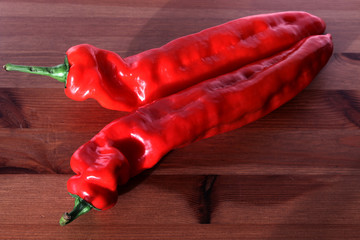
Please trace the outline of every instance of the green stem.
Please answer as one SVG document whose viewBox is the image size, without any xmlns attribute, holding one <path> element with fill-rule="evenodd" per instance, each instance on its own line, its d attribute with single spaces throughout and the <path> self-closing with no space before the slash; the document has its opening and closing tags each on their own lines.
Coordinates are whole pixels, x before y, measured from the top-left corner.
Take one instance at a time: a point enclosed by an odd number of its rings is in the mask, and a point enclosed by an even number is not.
<svg viewBox="0 0 360 240">
<path fill-rule="evenodd" d="M 47 67 L 31 66 L 16 65 L 9 63 L 3 66 L 3 68 L 7 71 L 15 71 L 27 73 L 37 74 L 51 77 L 61 82 L 67 83 L 66 82 L 67 77 L 69 70 L 69 65 L 67 57 L 65 57 L 64 63 L 56 66 L 51 67 Z"/>
<path fill-rule="evenodd" d="M 75 205 L 73 209 L 70 213 L 64 213 L 62 217 L 60 219 L 59 223 L 61 226 L 65 226 L 67 224 L 71 222 L 80 216 L 88 212 L 93 208 L 94 208 L 91 204 L 87 202 L 78 196 L 77 195 L 69 194 L 72 195 L 75 199 Z"/>
</svg>

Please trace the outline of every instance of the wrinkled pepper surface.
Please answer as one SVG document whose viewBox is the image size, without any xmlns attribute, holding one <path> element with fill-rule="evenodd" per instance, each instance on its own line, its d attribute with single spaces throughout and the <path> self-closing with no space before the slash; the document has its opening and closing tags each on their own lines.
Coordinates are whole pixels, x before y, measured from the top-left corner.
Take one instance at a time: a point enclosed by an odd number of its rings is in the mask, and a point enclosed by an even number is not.
<svg viewBox="0 0 360 240">
<path fill-rule="evenodd" d="M 153 167 L 167 153 L 173 149 L 184 146 L 192 142 L 235 129 L 258 119 L 274 110 L 291 99 L 304 89 L 327 63 L 332 54 L 333 46 L 330 35 L 309 36 L 288 49 L 272 56 L 258 61 L 226 74 L 205 81 L 179 92 L 146 105 L 127 115 L 110 123 L 106 126 L 88 142 L 81 146 L 73 155 L 71 159 L 71 167 L 76 175 L 70 178 L 67 184 L 68 191 L 76 198 L 74 210 L 69 213 L 65 213 L 59 223 L 63 226 L 93 208 L 103 210 L 108 209 L 115 205 L 118 197 L 118 186 L 126 183 L 132 177 L 147 169 Z"/>
<path fill-rule="evenodd" d="M 19 71 L 49 76 L 65 83 L 65 93 L 69 98 L 80 101 L 90 98 L 94 98 L 105 108 L 122 111 L 132 111 L 143 105 L 186 88 L 200 82 L 235 70 L 245 65 L 272 55 L 288 48 L 302 39 L 311 35 L 323 34 L 326 25 L 321 19 L 306 12 L 281 12 L 276 13 L 251 16 L 238 19 L 172 41 L 161 47 L 149 50 L 124 59 L 112 52 L 100 49 L 90 45 L 84 44 L 72 47 L 67 51 L 64 64 L 53 67 L 22 66 L 10 64 L 6 64 L 4 68 L 9 71 Z"/>
</svg>

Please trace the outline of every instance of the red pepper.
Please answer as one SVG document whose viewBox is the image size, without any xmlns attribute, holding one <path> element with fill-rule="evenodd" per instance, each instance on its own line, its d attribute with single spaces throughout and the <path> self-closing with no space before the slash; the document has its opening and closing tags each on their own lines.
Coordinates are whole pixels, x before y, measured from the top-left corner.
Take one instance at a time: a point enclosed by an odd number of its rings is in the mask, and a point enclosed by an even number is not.
<svg viewBox="0 0 360 240">
<path fill-rule="evenodd" d="M 288 48 L 305 37 L 323 33 L 325 29 L 325 23 L 319 18 L 304 12 L 281 12 L 270 14 L 258 15 L 242 18 L 190 35 L 175 40 L 159 48 L 154 49 L 123 59 L 114 53 L 109 51 L 99 49 L 90 45 L 78 45 L 69 49 L 64 64 L 49 68 L 21 66 L 10 64 L 4 66 L 7 71 L 14 70 L 51 76 L 58 80 L 66 83 L 65 93 L 69 98 L 80 101 L 89 98 L 95 98 L 104 108 L 123 111 L 131 111 L 136 109 L 140 106 L 162 97 L 166 96 L 205 80 L 233 71 L 245 65 L 272 55 Z"/>
<path fill-rule="evenodd" d="M 76 197 L 76 205 L 72 213 L 65 213 L 59 224 L 64 225 L 94 207 L 103 210 L 110 208 L 115 205 L 118 196 L 117 187 L 126 183 L 128 179 L 153 166 L 170 150 L 184 146 L 192 142 L 235 129 L 256 120 L 269 113 L 291 99 L 306 87 L 325 65 L 331 56 L 333 49 L 331 35 L 319 35 L 309 37 L 299 42 L 291 48 L 271 57 L 246 66 L 235 71 L 203 82 L 180 92 L 153 102 L 109 124 L 88 142 L 79 148 L 71 158 L 71 167 L 76 175 L 70 178 L 67 185 L 69 192 Z"/>
</svg>

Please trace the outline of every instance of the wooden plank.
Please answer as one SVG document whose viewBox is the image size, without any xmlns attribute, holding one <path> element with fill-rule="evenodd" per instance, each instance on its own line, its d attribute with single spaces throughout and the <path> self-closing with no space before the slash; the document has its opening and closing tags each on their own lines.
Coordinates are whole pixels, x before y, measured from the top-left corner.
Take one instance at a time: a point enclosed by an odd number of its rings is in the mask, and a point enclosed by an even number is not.
<svg viewBox="0 0 360 240">
<path fill-rule="evenodd" d="M 9 130 L 0 134 L 0 149 L 2 153 L 0 157 L 0 173 L 22 173 L 26 172 L 37 173 L 69 173 L 71 172 L 69 163 L 72 153 L 83 143 L 89 140 L 93 134 L 89 133 L 87 136 L 83 134 L 79 134 L 68 132 L 51 132 L 51 130 L 39 131 L 28 131 L 24 128 L 19 130 Z"/>
<path fill-rule="evenodd" d="M 85 1 L 79 0 L 66 0 L 62 1 L 53 1 L 52 4 L 76 4 L 91 5 L 114 6 L 128 6 L 151 7 L 163 8 L 170 7 L 178 9 L 187 8 L 191 8 L 195 6 L 199 8 L 221 8 L 225 9 L 252 10 L 256 9 L 267 10 L 270 8 L 277 9 L 299 8 L 299 5 L 303 9 L 317 10 L 315 6 L 321 5 L 321 9 L 334 10 L 352 10 L 359 7 L 359 2 L 356 0 L 350 0 L 345 3 L 347 4 L 342 4 L 338 1 L 334 0 L 326 1 L 322 0 L 318 2 L 296 0 L 290 4 L 285 4 L 281 1 L 277 1 L 269 2 L 261 0 L 226 1 L 214 1 L 210 4 L 206 1 L 202 0 L 186 1 L 181 2 L 177 1 L 154 0 L 149 3 L 149 1 L 143 0 L 121 0 L 123 1 L 106 0 L 99 2 L 95 0 L 89 0 Z M 42 3 L 48 3 L 48 0 L 35 0 L 31 2 Z M 22 0 L 13 0 L 12 2 L 25 2 Z"/>
<path fill-rule="evenodd" d="M 145 175 L 135 179 L 120 191 L 121 196 L 117 205 L 119 211 L 92 211 L 85 217 L 78 218 L 79 221 L 74 221 L 72 225 L 81 225 L 83 226 L 110 222 L 122 224 L 157 223 L 161 223 L 165 224 L 170 223 L 197 223 L 196 210 L 189 209 L 188 203 L 183 197 L 190 197 L 195 194 L 193 186 L 197 187 L 196 183 L 200 177 L 194 176 L 161 178 L 150 179 Z M 73 198 L 67 194 L 66 185 L 66 181 L 72 175 L 55 175 L 51 174 L 45 175 L 28 175 L 16 174 L 14 175 L 0 175 L 0 178 L 3 185 L 0 189 L 1 197 L 5 199 L 0 206 L 1 210 L 2 216 L 0 225 L 7 224 L 31 224 L 58 225 L 58 221 L 63 213 L 72 209 L 74 203 Z M 36 183 L 40 182 L 47 182 L 41 186 Z M 15 197 L 21 193 L 21 198 Z M 166 217 L 160 213 L 167 213 Z M 171 191 L 172 187 L 177 191 Z M 17 180 L 21 177 L 21 181 Z"/>
<path fill-rule="evenodd" d="M 253 1 L 227 1 L 223 2 L 219 1 L 210 4 L 205 1 L 186 1 L 181 3 L 174 1 L 158 1 L 153 4 L 142 4 L 138 5 L 130 4 L 97 4 L 78 2 L 74 1 L 70 2 L 63 1 L 59 2 L 21 2 L 22 8 L 15 8 L 19 4 L 14 1 L 1 2 L 1 7 L 5 10 L 0 14 L 3 16 L 26 16 L 35 17 L 39 16 L 50 17 L 84 17 L 93 15 L 95 17 L 107 17 L 112 18 L 122 16 L 129 18 L 134 18 L 138 17 L 149 18 L 153 17 L 155 12 L 158 16 L 169 18 L 172 14 L 176 18 L 185 14 L 192 17 L 203 18 L 219 17 L 224 18 L 221 14 L 225 11 L 230 14 L 242 14 L 250 12 L 262 12 L 298 10 L 318 11 L 320 10 L 314 7 L 314 3 L 310 1 L 305 1 L 297 0 L 291 5 L 285 4 L 281 1 L 276 1 L 266 4 L 263 0 Z M 349 4 L 342 4 L 333 0 L 333 3 L 323 4 L 321 11 L 337 10 L 333 13 L 338 14 L 345 12 L 354 11 L 359 7 L 359 3 L 355 0 L 349 1 Z M 216 9 L 215 14 L 210 14 L 212 9 Z M 357 15 L 352 14 L 351 17 L 356 18 Z M 97 11 L 93 11 L 95 6 Z M 52 11 L 47 10 L 52 8 Z M 183 11 L 176 11 L 180 9 Z M 165 15 L 159 15 L 160 13 Z"/>
<path fill-rule="evenodd" d="M 360 70 L 359 66 L 360 62 L 359 59 L 359 55 L 355 53 L 347 52 L 349 53 L 335 53 L 330 60 L 328 65 L 324 68 L 309 86 L 308 89 L 339 90 L 355 90 L 356 84 L 353 83 L 357 81 L 356 78 L 357 74 L 360 74 Z"/>
<path fill-rule="evenodd" d="M 345 176 L 329 177 L 329 175 L 309 176 L 277 175 L 217 176 L 208 194 L 211 218 L 209 223 L 214 224 L 315 224 L 329 224 L 336 225 L 349 224 L 360 221 L 360 209 L 357 203 L 360 197 L 358 192 L 359 184 L 359 176 Z M 203 185 L 207 182 L 207 177 L 186 175 L 178 176 L 169 175 L 157 176 L 143 175 L 132 181 L 120 192 L 118 203 L 114 208 L 104 211 L 92 211 L 76 220 L 68 226 L 78 225 L 82 226 L 102 224 L 110 222 L 115 225 L 130 224 L 188 224 L 197 223 L 201 220 L 204 201 L 202 201 L 205 193 Z M 24 225 L 29 224 L 56 225 L 63 211 L 69 211 L 73 205 L 73 199 L 66 194 L 66 181 L 70 175 L 29 175 L 17 174 L 15 175 L 0 175 L 3 185 L 0 189 L 2 201 L 1 208 L 2 217 L 0 220 L 1 226 L 5 224 Z M 36 183 L 43 180 L 47 183 L 39 187 Z M 347 197 L 346 204 L 339 204 L 343 199 L 343 195 Z M 20 192 L 23 197 L 17 199 Z M 23 181 L 16 181 L 19 177 Z"/>
<path fill-rule="evenodd" d="M 304 239 L 316 237 L 331 239 L 335 239 L 341 236 L 347 239 L 356 239 L 359 233 L 360 209 L 358 203 L 360 196 L 357 190 L 359 186 L 359 176 L 294 176 L 218 176 L 215 181 L 211 190 L 206 196 L 210 198 L 211 224 L 198 224 L 199 214 L 203 201 L 199 200 L 204 193 L 205 177 L 183 176 L 152 176 L 137 180 L 119 196 L 119 202 L 114 208 L 101 212 L 93 211 L 81 217 L 66 227 L 61 228 L 57 222 L 62 211 L 72 207 L 72 198 L 66 195 L 65 181 L 69 175 L 18 175 L 0 175 L 1 182 L 0 191 L 1 209 L 0 228 L 3 238 L 41 239 L 73 237 L 96 239 L 110 237 L 129 239 L 199 239 L 219 239 L 222 235 L 224 239 L 237 239 L 243 237 L 251 239 L 261 239 L 265 236 L 270 239 Z M 36 183 L 47 182 L 40 186 Z M 346 195 L 346 204 L 342 201 Z"/>
<path fill-rule="evenodd" d="M 157 173 L 175 174 L 180 171 L 189 174 L 203 173 L 214 174 L 220 173 L 229 174 L 286 174 L 357 174 L 359 163 L 358 161 L 359 153 L 357 149 L 360 143 L 358 133 L 358 131 L 347 134 L 345 130 L 333 131 L 319 130 L 315 132 L 311 131 L 301 131 L 259 130 L 239 129 L 232 133 L 221 135 L 195 143 L 185 148 L 174 151 L 167 155 L 156 170 Z M 345 133 L 347 136 L 340 136 Z"/>
<path fill-rule="evenodd" d="M 341 176 L 335 175 L 329 175 L 307 176 L 299 175 L 236 176 L 220 176 L 214 185 L 213 194 L 215 204 L 212 219 L 212 223 L 241 223 L 256 224 L 260 222 L 264 224 L 269 223 L 276 224 L 335 224 L 333 225 L 351 224 L 360 220 L 360 209 L 357 207 L 360 195 L 358 190 L 360 186 L 358 182 L 358 176 Z"/>
<path fill-rule="evenodd" d="M 5 14 L 14 12 L 4 10 L 0 16 L 1 20 L 0 25 L 4 34 L 1 47 L 3 52 L 7 53 L 13 50 L 18 53 L 37 50 L 41 52 L 56 50 L 63 54 L 71 45 L 86 42 L 121 53 L 124 57 L 136 53 L 136 49 L 129 49 L 133 41 L 141 41 L 142 46 L 138 46 L 140 51 L 160 46 L 175 38 L 199 31 L 234 19 L 250 15 L 264 13 L 264 10 L 243 11 L 214 8 L 203 9 L 191 8 L 179 12 L 176 8 L 152 8 L 148 7 L 140 8 L 132 8 L 107 6 L 114 13 L 99 14 L 95 15 L 87 13 L 91 7 L 79 4 L 70 5 L 74 10 L 69 12 L 75 15 L 69 18 L 66 14 L 51 12 L 54 24 L 61 21 L 65 27 L 69 25 L 73 27 L 60 29 L 65 38 L 58 38 L 58 32 L 42 18 L 47 16 L 38 12 L 41 8 L 32 3 L 28 6 L 30 10 L 21 9 L 19 15 L 27 24 L 17 23 L 16 19 L 18 15 L 13 16 Z M 360 20 L 356 10 L 343 10 L 339 9 L 337 11 L 319 10 L 310 12 L 323 18 L 327 24 L 327 32 L 334 35 L 335 48 L 336 52 L 356 52 L 356 44 L 349 48 L 351 41 L 358 40 L 358 35 L 353 35 Z M 31 25 L 41 29 L 41 34 L 33 36 Z M 15 7 L 9 3 L 0 5 L 3 9 Z M 58 9 L 64 9 L 67 7 L 59 5 Z M 127 54 L 123 55 L 124 49 L 128 49 Z M 281 11 L 274 9 L 265 12 Z M 20 41 L 25 37 L 28 41 Z M 105 9 L 99 13 L 108 11 Z"/>
<path fill-rule="evenodd" d="M 359 174 L 360 133 L 351 129 L 347 130 L 318 130 L 314 131 L 296 130 L 261 129 L 243 128 L 229 133 L 220 135 L 194 143 L 181 149 L 174 150 L 164 157 L 156 169 L 156 174 L 258 174 Z M 77 148 L 92 137 L 92 133 L 85 134 L 73 132 L 52 132 L 48 130 L 34 131 L 24 129 L 18 130 L 0 131 L 0 149 L 2 153 L 0 167 L 2 172 L 27 170 L 32 172 L 45 173 L 71 173 L 69 166 L 70 157 Z"/>
<path fill-rule="evenodd" d="M 356 0 L 348 0 L 346 4 L 342 4 L 338 1 L 334 0 L 326 1 L 322 0 L 318 2 L 296 0 L 290 4 L 285 4 L 281 1 L 277 1 L 269 2 L 261 0 L 226 1 L 213 1 L 209 4 L 207 1 L 201 0 L 185 1 L 181 2 L 173 0 L 172 1 L 158 0 L 154 0 L 150 3 L 146 0 L 121 0 L 123 1 L 106 0 L 99 2 L 95 0 L 89 0 L 85 1 L 79 0 L 65 0 L 61 1 L 53 1 L 52 4 L 76 4 L 110 6 L 128 6 L 151 7 L 163 8 L 170 7 L 178 9 L 187 8 L 191 8 L 195 6 L 199 8 L 221 8 L 225 9 L 250 10 L 258 9 L 267 10 L 270 8 L 277 9 L 299 8 L 306 9 L 317 10 L 316 6 L 321 5 L 321 9 L 334 10 L 352 10 L 359 7 L 359 2 Z M 34 0 L 33 2 L 47 4 L 48 0 Z M 22 0 L 13 0 L 12 2 L 25 2 Z"/>
<path fill-rule="evenodd" d="M 81 102 L 72 100 L 66 97 L 63 89 L 14 89 L 0 89 L 1 112 L 0 121 L 0 127 L 13 129 L 17 128 L 48 129 L 50 132 L 59 131 L 91 132 L 96 133 L 107 124 L 114 120 L 128 113 L 108 110 L 100 106 L 96 101 L 91 99 Z"/>
<path fill-rule="evenodd" d="M 158 171 L 167 173 L 176 174 L 179 168 L 185 170 L 189 173 L 203 173 L 207 171 L 240 173 L 247 172 L 255 172 L 259 167 L 262 171 L 279 172 L 299 172 L 310 171 L 308 173 L 340 171 L 344 173 L 351 171 L 358 171 L 357 164 L 359 153 L 359 130 L 358 93 L 353 91 L 318 92 L 306 91 L 303 97 L 298 98 L 273 113 L 258 121 L 235 131 L 211 138 L 172 152 L 163 159 Z M 57 105 L 60 98 L 58 91 L 42 91 L 38 89 L 33 92 L 17 90 L 10 94 L 6 92 L 2 94 L 3 103 L 0 134 L 1 135 L 0 146 L 2 153 L 0 166 L 3 172 L 21 172 L 25 171 L 46 173 L 71 173 L 68 162 L 73 152 L 81 145 L 89 140 L 104 126 L 115 118 L 123 113 L 105 110 L 95 105 L 67 101 Z M 23 97 L 35 93 L 36 98 L 32 96 L 25 101 Z M 56 97 L 47 101 L 49 94 Z M 215 163 L 218 169 L 211 167 Z M 229 169 L 229 164 L 236 166 Z M 312 171 L 306 168 L 311 166 Z M 59 108 L 53 108 L 56 104 Z"/>
<path fill-rule="evenodd" d="M 0 239 L 5 239 L 8 237 L 15 239 L 34 239 L 36 240 L 43 239 L 110 239 L 139 240 L 137 239 L 151 240 L 155 239 L 162 240 L 174 239 L 175 240 L 194 240 L 201 239 L 216 240 L 220 239 L 233 240 L 245 239 L 254 240 L 263 240 L 264 238 L 272 240 L 279 239 L 288 240 L 319 239 L 336 240 L 340 239 L 357 240 L 360 226 L 356 224 L 348 225 L 337 225 L 321 224 L 317 225 L 305 224 L 288 224 L 274 225 L 270 224 L 266 225 L 243 225 L 239 224 L 209 225 L 176 224 L 160 225 L 151 224 L 131 225 L 126 224 L 114 226 L 110 224 L 104 225 L 74 226 L 63 228 L 58 227 L 60 226 L 48 225 L 31 226 L 25 225 L 6 225 L 0 226 L 5 232 L 4 237 L 0 237 Z"/>
</svg>

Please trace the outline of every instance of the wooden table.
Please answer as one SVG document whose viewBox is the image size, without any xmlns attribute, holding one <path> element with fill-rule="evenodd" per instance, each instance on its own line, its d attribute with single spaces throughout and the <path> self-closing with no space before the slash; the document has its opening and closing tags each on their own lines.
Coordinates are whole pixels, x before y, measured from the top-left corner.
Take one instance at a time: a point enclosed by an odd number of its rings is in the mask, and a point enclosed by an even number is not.
<svg viewBox="0 0 360 240">
<path fill-rule="evenodd" d="M 291 10 L 304 10 L 323 18 L 327 24 L 327 32 L 333 35 L 335 51 L 329 63 L 308 88 L 290 102 L 262 119 L 237 130 L 198 142 L 170 153 L 153 169 L 135 178 L 122 188 L 117 205 L 108 211 L 92 211 L 64 228 L 57 225 L 62 212 L 72 210 L 73 200 L 67 193 L 66 181 L 73 174 L 68 164 L 72 153 L 107 124 L 125 113 L 102 109 L 95 101 L 75 102 L 65 96 L 62 84 L 46 77 L 0 71 L 0 239 L 302 239 L 359 239 L 360 233 L 360 33 L 360 1 L 311 0 L 241 0 L 185 0 L 121 0 L 89 1 L 72 0 L 50 1 L 2 0 L 0 4 L 0 54 L 1 64 L 7 63 L 50 66 L 62 63 L 66 50 L 76 44 L 87 43 L 113 51 L 125 57 L 162 45 L 171 40 L 237 18 L 254 14 Z"/>
</svg>

